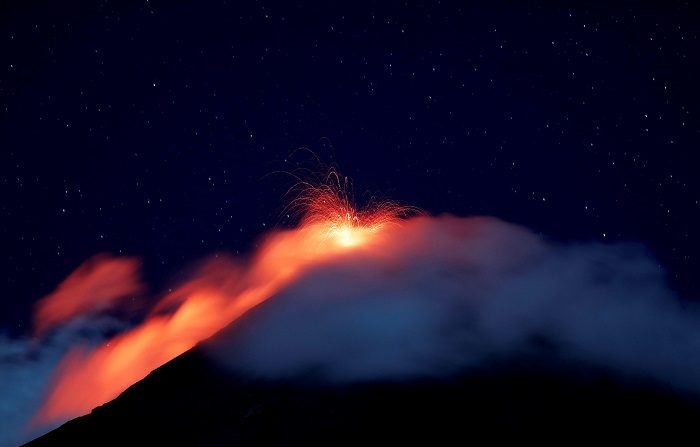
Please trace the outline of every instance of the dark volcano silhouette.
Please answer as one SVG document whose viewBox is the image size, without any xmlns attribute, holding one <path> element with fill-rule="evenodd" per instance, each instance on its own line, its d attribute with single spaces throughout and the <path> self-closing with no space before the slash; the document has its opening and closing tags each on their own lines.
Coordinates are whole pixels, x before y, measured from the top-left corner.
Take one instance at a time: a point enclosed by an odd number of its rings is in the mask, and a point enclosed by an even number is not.
<svg viewBox="0 0 700 447">
<path fill-rule="evenodd" d="M 613 436 L 628 440 L 661 436 L 667 441 L 675 438 L 695 439 L 700 412 L 695 404 L 662 389 L 620 383 L 604 373 L 532 368 L 521 361 L 445 380 L 360 383 L 349 385 L 321 384 L 310 377 L 296 380 L 259 380 L 234 375 L 219 368 L 202 349 L 195 348 L 156 370 L 112 401 L 27 444 L 31 446 L 80 445 L 321 445 L 415 442 L 430 444 L 466 443 L 474 440 L 545 439 L 568 443 L 583 438 L 609 439 Z"/>
</svg>

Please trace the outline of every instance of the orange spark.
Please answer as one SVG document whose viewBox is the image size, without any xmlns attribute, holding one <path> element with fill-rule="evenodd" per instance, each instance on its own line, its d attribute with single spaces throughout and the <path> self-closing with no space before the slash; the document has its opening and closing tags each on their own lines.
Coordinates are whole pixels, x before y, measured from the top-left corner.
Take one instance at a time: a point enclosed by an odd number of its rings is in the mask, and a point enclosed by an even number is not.
<svg viewBox="0 0 700 447">
<path fill-rule="evenodd" d="M 297 197 L 290 204 L 291 210 L 300 209 L 303 215 L 302 226 L 315 229 L 324 240 L 330 240 L 342 247 L 353 247 L 364 243 L 371 239 L 373 235 L 386 226 L 394 224 L 409 215 L 418 213 L 417 208 L 402 206 L 387 200 L 380 201 L 372 198 L 364 209 L 359 209 L 354 205 L 347 177 L 341 183 L 341 177 L 336 170 L 331 169 L 324 182 L 318 185 L 307 182 L 299 182 L 291 191 L 297 193 Z"/>
</svg>

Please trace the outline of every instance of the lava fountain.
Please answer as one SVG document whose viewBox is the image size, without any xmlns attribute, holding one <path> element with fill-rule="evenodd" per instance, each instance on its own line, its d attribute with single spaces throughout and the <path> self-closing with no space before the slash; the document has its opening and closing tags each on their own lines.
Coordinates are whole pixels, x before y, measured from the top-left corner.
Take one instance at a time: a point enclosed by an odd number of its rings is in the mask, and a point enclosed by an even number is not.
<svg viewBox="0 0 700 447">
<path fill-rule="evenodd" d="M 273 296 L 310 268 L 364 247 L 380 245 L 387 230 L 418 210 L 386 201 L 372 201 L 363 209 L 356 209 L 348 191 L 347 178 L 343 182 L 333 169 L 321 186 L 302 181 L 291 190 L 295 196 L 288 208 L 301 216 L 300 225 L 294 229 L 269 232 L 248 263 L 222 256 L 216 257 L 203 265 L 191 279 L 160 299 L 142 323 L 111 338 L 98 347 L 74 346 L 63 359 L 55 373 L 44 403 L 33 419 L 33 424 L 53 423 L 87 413 L 93 408 L 117 397 L 120 393 L 155 369 L 219 331 L 250 309 Z"/>
</svg>

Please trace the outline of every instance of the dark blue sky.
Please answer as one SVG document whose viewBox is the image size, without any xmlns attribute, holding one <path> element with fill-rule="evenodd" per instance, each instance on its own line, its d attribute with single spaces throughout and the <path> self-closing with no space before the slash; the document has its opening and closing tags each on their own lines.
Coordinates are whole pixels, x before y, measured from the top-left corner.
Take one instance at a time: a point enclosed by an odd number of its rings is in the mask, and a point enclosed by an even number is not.
<svg viewBox="0 0 700 447">
<path fill-rule="evenodd" d="M 292 179 L 272 172 L 294 168 L 294 150 L 305 146 L 353 179 L 356 198 L 361 204 L 368 192 L 423 208 L 430 213 L 489 214 L 527 226 L 556 240 L 642 241 L 654 252 L 682 297 L 699 297 L 700 181 L 697 176 L 700 144 L 700 10 L 690 2 L 625 3 L 501 2 L 365 2 L 334 3 L 222 1 L 103 1 L 92 4 L 26 1 L 0 5 L 0 329 L 14 333 L 26 332 L 31 306 L 87 257 L 103 252 L 143 256 L 146 275 L 156 291 L 175 279 L 189 263 L 216 250 L 245 253 L 264 230 L 286 223 L 283 195 Z"/>
</svg>

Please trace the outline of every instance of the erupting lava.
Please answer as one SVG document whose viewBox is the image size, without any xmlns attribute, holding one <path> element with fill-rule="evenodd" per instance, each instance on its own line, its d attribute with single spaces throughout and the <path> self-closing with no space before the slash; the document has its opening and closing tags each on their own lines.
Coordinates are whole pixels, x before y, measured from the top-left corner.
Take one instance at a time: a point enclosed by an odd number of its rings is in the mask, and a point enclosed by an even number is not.
<svg viewBox="0 0 700 447">
<path fill-rule="evenodd" d="M 351 247 L 363 244 L 369 240 L 384 227 L 395 223 L 405 216 L 416 213 L 417 209 L 401 206 L 391 201 L 377 201 L 373 200 L 363 209 L 356 209 L 350 197 L 347 177 L 341 184 L 341 177 L 335 170 L 331 170 L 322 186 L 316 186 L 302 181 L 293 189 L 298 191 L 297 198 L 291 202 L 290 209 L 298 208 L 303 212 L 302 226 L 316 232 L 319 237 L 324 240 L 330 240 L 343 247 Z"/>
<path fill-rule="evenodd" d="M 260 248 L 249 263 L 244 264 L 226 257 L 218 257 L 203 265 L 193 278 L 163 297 L 141 324 L 116 336 L 93 350 L 79 345 L 69 351 L 59 366 L 44 404 L 34 418 L 34 423 L 53 422 L 87 413 L 93 408 L 112 399 L 153 370 L 219 331 L 251 308 L 268 299 L 297 278 L 308 268 L 355 249 L 380 242 L 381 231 L 417 210 L 388 202 L 373 202 L 363 210 L 355 210 L 347 193 L 347 179 L 342 186 L 337 172 L 333 170 L 322 187 L 302 182 L 294 188 L 298 194 L 289 207 L 302 214 L 301 225 L 296 229 L 273 232 L 266 236 Z"/>
</svg>

